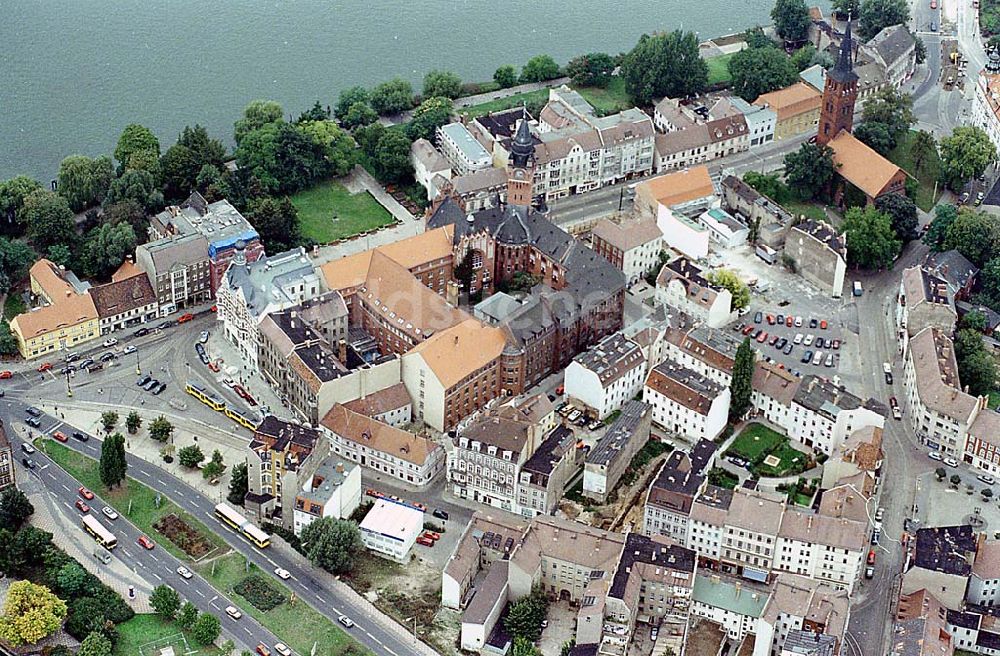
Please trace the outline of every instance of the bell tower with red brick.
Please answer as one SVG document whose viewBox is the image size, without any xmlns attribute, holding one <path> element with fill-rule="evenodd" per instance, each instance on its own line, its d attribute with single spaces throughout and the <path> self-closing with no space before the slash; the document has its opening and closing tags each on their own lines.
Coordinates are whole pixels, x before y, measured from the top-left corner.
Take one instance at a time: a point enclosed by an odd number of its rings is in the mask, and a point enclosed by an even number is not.
<svg viewBox="0 0 1000 656">
<path fill-rule="evenodd" d="M 529 129 L 527 112 L 525 111 L 512 140 L 510 155 L 507 167 L 507 201 L 510 205 L 526 207 L 531 207 L 533 195 L 535 162 L 534 151 L 534 141 Z"/>
<path fill-rule="evenodd" d="M 851 33 L 851 21 L 849 16 L 847 26 L 842 41 L 838 60 L 833 68 L 826 75 L 816 143 L 823 146 L 833 139 L 843 130 L 852 132 L 859 76 L 853 71 L 852 54 L 853 45 Z"/>
</svg>

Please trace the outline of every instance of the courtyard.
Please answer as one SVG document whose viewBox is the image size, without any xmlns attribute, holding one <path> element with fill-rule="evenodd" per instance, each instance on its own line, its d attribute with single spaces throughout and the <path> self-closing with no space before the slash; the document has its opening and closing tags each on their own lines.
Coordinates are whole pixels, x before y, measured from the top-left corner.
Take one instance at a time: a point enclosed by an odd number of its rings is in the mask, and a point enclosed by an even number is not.
<svg viewBox="0 0 1000 656">
<path fill-rule="evenodd" d="M 795 448 L 786 436 L 760 423 L 750 423 L 739 433 L 725 453 L 725 457 L 731 460 L 734 456 L 748 463 L 747 468 L 753 473 L 761 477 L 780 477 L 797 475 L 813 467 L 814 463 L 812 456 Z"/>
<path fill-rule="evenodd" d="M 322 244 L 350 237 L 393 224 L 396 219 L 367 191 L 352 193 L 342 184 L 331 179 L 294 194 L 291 199 L 299 214 L 299 221 L 303 237 Z"/>
</svg>

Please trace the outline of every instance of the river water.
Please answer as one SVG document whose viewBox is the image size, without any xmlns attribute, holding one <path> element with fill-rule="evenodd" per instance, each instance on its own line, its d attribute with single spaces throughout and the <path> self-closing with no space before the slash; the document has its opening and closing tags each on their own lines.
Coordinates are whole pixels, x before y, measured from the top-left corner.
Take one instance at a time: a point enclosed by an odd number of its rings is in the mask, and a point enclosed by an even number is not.
<svg viewBox="0 0 1000 656">
<path fill-rule="evenodd" d="M 489 80 L 498 64 L 521 64 L 534 54 L 549 53 L 561 63 L 584 51 L 618 52 L 630 49 L 641 33 L 679 28 L 696 31 L 704 39 L 770 22 L 771 0 L 389 0 L 0 0 L 0 179 L 23 173 L 50 180 L 64 155 L 110 153 L 123 126 L 134 121 L 152 128 L 166 148 L 186 124 L 200 123 L 230 144 L 233 122 L 247 102 L 258 97 L 279 100 L 288 114 L 297 114 L 317 100 L 330 105 L 341 88 L 355 84 L 371 85 L 400 74 L 418 88 L 424 72 L 435 67 L 454 70 L 467 80 Z"/>
</svg>

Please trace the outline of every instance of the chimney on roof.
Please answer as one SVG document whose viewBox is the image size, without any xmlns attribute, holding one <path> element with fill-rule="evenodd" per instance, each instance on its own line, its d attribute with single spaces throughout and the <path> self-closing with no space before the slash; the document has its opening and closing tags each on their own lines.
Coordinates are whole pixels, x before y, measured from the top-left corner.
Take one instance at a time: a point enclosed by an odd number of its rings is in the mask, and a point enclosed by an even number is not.
<svg viewBox="0 0 1000 656">
<path fill-rule="evenodd" d="M 343 474 L 345 469 L 344 466 L 343 462 L 339 462 L 336 466 L 336 471 L 339 473 Z"/>
<path fill-rule="evenodd" d="M 347 345 L 345 340 L 341 339 L 338 343 L 338 355 L 341 363 L 346 365 L 347 355 Z"/>
</svg>

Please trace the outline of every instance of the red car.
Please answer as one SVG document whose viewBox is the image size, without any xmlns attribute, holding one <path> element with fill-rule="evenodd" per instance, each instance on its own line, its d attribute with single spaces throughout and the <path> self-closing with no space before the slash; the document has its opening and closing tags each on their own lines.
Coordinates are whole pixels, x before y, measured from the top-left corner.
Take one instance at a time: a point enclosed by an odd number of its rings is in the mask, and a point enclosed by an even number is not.
<svg viewBox="0 0 1000 656">
<path fill-rule="evenodd" d="M 867 564 L 870 565 L 874 565 L 875 563 L 876 558 L 876 554 L 874 549 L 871 549 L 868 554 L 867 559 Z"/>
<path fill-rule="evenodd" d="M 785 319 L 785 323 L 786 327 L 792 327 L 794 322 L 794 318 L 790 315 L 787 315 Z"/>
<path fill-rule="evenodd" d="M 57 431 L 53 434 L 53 438 L 60 442 L 68 442 L 68 438 L 65 434 L 60 431 Z"/>
<path fill-rule="evenodd" d="M 769 314 L 766 317 L 767 322 L 770 326 L 775 324 L 775 318 L 773 315 Z"/>
<path fill-rule="evenodd" d="M 435 541 L 428 538 L 422 535 L 416 539 L 416 542 L 421 545 L 429 547 L 434 547 Z"/>
<path fill-rule="evenodd" d="M 432 531 L 424 531 L 423 536 L 435 541 L 439 540 L 441 537 L 439 533 Z"/>
<path fill-rule="evenodd" d="M 44 372 L 50 370 L 51 370 L 53 365 L 51 363 L 45 362 L 47 363 L 42 363 L 37 369 L 38 372 Z"/>
<path fill-rule="evenodd" d="M 271 653 L 267 646 L 261 643 L 256 646 L 256 653 L 260 656 L 270 656 Z"/>
<path fill-rule="evenodd" d="M 89 505 L 79 498 L 75 503 L 76 508 L 82 513 L 89 513 L 90 509 Z"/>
<path fill-rule="evenodd" d="M 156 544 L 144 534 L 137 539 L 137 544 L 148 550 L 152 550 Z"/>
<path fill-rule="evenodd" d="M 186 313 L 178 318 L 177 321 L 178 324 L 188 322 L 194 319 L 194 315 L 190 313 Z"/>
<path fill-rule="evenodd" d="M 238 384 L 234 384 L 233 389 L 237 394 L 239 396 L 252 406 L 256 406 L 258 404 L 256 402 L 249 393 L 244 387 Z"/>
<path fill-rule="evenodd" d="M 752 324 L 745 327 L 742 332 L 744 336 L 750 335 L 754 330 L 754 325 Z"/>
<path fill-rule="evenodd" d="M 89 500 L 93 500 L 95 495 L 88 488 L 81 486 L 78 490 L 78 494 L 84 499 Z"/>
<path fill-rule="evenodd" d="M 220 371 L 220 367 L 214 362 L 210 362 L 207 366 L 211 371 L 216 372 L 216 373 Z"/>
<path fill-rule="evenodd" d="M 759 336 L 758 336 L 756 341 L 760 343 L 764 343 L 768 337 L 768 333 L 766 331 L 762 331 Z"/>
<path fill-rule="evenodd" d="M 839 349 L 841 345 L 841 341 L 838 339 L 834 339 L 832 347 L 835 350 L 839 350 Z"/>
<path fill-rule="evenodd" d="M 824 330 L 828 328 L 828 322 L 825 320 L 821 320 L 819 326 L 820 324 L 820 328 Z"/>
<path fill-rule="evenodd" d="M 9 379 L 13 377 L 13 373 L 9 370 L 5 370 L 5 371 L 0 372 L 0 379 Z"/>
</svg>

